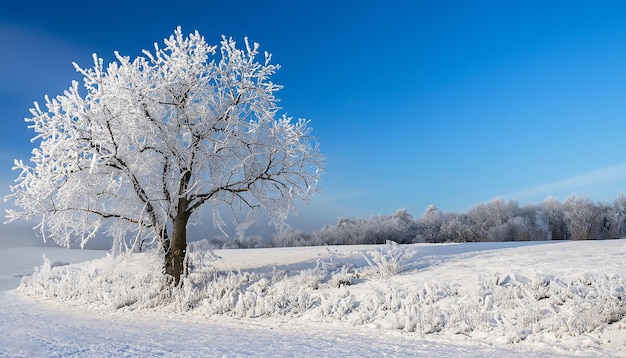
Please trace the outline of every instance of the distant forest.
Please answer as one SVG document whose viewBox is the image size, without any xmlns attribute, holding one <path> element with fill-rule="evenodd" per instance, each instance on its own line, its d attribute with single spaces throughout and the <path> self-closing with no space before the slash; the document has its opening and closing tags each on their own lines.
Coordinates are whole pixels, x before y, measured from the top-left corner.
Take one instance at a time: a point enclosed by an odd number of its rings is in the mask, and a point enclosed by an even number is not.
<svg viewBox="0 0 626 358">
<path fill-rule="evenodd" d="M 276 233 L 272 238 L 250 236 L 243 239 L 215 239 L 209 241 L 216 248 L 246 248 L 336 245 L 377 244 L 385 243 L 388 239 L 402 244 L 417 243 L 439 243 L 519 241 L 572 240 L 600 240 L 622 238 L 626 238 L 626 195 L 621 195 L 611 203 L 595 203 L 587 198 L 572 196 L 562 202 L 555 198 L 549 197 L 539 204 L 520 206 L 517 201 L 507 201 L 497 198 L 487 203 L 481 204 L 464 213 L 450 212 L 443 212 L 431 204 L 421 217 L 414 217 L 403 208 L 390 215 L 379 215 L 364 219 L 340 218 L 335 225 L 329 225 L 316 232 L 305 232 L 292 229 Z"/>
</svg>

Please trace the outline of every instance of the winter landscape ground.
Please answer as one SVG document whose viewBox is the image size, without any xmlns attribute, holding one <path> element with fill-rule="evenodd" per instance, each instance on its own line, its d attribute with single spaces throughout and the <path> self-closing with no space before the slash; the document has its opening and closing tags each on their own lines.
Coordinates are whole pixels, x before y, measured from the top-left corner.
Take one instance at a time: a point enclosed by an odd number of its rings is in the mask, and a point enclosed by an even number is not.
<svg viewBox="0 0 626 358">
<path fill-rule="evenodd" d="M 591 357 L 626 356 L 626 240 L 610 241 L 386 245 L 226 250 L 215 250 L 216 259 L 199 244 L 193 245 L 189 264 L 196 269 L 185 280 L 182 289 L 164 293 L 158 257 L 146 253 L 114 259 L 102 251 L 84 251 L 55 248 L 8 248 L 0 251 L 0 304 L 2 308 L 0 357 L 75 357 L 162 356 L 175 357 L 228 356 L 444 356 L 448 357 L 537 356 Z"/>
</svg>

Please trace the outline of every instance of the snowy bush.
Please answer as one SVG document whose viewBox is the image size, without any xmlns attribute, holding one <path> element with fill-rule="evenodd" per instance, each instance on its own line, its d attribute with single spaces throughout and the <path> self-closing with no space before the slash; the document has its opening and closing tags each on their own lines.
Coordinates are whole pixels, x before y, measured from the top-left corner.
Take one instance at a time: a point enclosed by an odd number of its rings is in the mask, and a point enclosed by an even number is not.
<svg viewBox="0 0 626 358">
<path fill-rule="evenodd" d="M 585 275 L 569 281 L 564 281 L 551 275 L 541 275 L 532 280 L 519 275 L 512 274 L 503 276 L 498 275 L 485 280 L 479 292 L 483 306 L 481 311 L 482 323 L 488 326 L 501 326 L 507 331 L 520 333 L 512 340 L 524 340 L 528 333 L 550 332 L 558 337 L 567 336 L 575 336 L 593 331 L 611 323 L 619 321 L 626 315 L 626 307 L 623 303 L 625 297 L 626 277 L 616 275 L 610 276 Z M 519 306 L 531 306 L 532 310 L 518 310 Z"/>
<path fill-rule="evenodd" d="M 216 255 L 212 249 L 212 245 L 206 240 L 201 240 L 189 243 L 187 251 L 186 260 L 187 267 L 192 271 L 205 269 L 211 267 L 211 263 L 216 260 L 221 258 Z"/>
<path fill-rule="evenodd" d="M 415 254 L 415 249 L 400 246 L 395 242 L 391 241 L 387 241 L 385 246 L 380 247 L 375 250 L 371 250 L 361 253 L 369 266 L 361 270 L 361 274 L 367 277 L 371 276 L 384 278 L 393 276 L 404 271 L 407 267 L 408 262 L 410 261 Z"/>
<path fill-rule="evenodd" d="M 129 254 L 116 257 L 110 256 L 89 262 L 73 265 L 54 266 L 45 258 L 44 264 L 29 277 L 24 277 L 19 290 L 29 295 L 51 298 L 72 303 L 76 305 L 96 303 L 104 307 L 119 309 L 124 307 L 157 305 L 153 301 L 160 297 L 165 285 L 165 278 L 162 274 L 162 262 L 157 254 Z"/>
<path fill-rule="evenodd" d="M 52 262 L 46 258 L 45 253 L 43 256 L 43 263 L 41 267 L 41 271 L 42 270 L 50 271 L 52 268 L 60 266 L 65 266 L 70 264 L 70 262 L 62 261 L 54 261 Z"/>
<path fill-rule="evenodd" d="M 195 315 L 223 315 L 243 318 L 276 317 L 321 321 L 339 321 L 354 325 L 371 325 L 382 328 L 427 334 L 439 332 L 469 335 L 496 335 L 511 344 L 548 334 L 560 339 L 598 331 L 618 322 L 626 323 L 626 277 L 622 275 L 580 274 L 556 275 L 537 272 L 527 277 L 519 272 L 476 274 L 475 280 L 468 282 L 433 276 L 420 270 L 406 273 L 409 268 L 417 267 L 416 248 L 390 242 L 384 246 L 368 249 L 340 251 L 330 248 L 307 266 L 294 269 L 275 269 L 268 272 L 244 271 L 221 271 L 215 268 L 217 256 L 209 250 L 207 242 L 201 242 L 189 249 L 190 272 L 178 287 L 168 286 L 161 272 L 162 262 L 157 254 L 137 253 L 105 258 L 75 265 L 60 265 L 48 260 L 30 276 L 23 279 L 19 291 L 30 296 L 50 298 L 68 305 L 95 307 L 104 310 L 152 310 L 176 312 L 191 312 Z"/>
</svg>

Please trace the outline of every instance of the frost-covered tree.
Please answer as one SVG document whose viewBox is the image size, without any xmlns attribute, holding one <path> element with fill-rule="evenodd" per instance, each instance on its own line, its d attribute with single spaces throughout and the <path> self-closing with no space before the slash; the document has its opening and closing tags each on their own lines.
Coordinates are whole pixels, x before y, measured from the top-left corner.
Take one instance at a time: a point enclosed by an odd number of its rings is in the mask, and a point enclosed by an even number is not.
<svg viewBox="0 0 626 358">
<path fill-rule="evenodd" d="M 472 226 L 468 214 L 452 212 L 443 214 L 442 219 L 442 223 L 440 227 L 439 235 L 436 242 L 461 242 L 476 241 L 476 236 L 472 229 L 471 231 Z"/>
<path fill-rule="evenodd" d="M 596 208 L 591 200 L 587 198 L 579 197 L 572 195 L 563 203 L 564 211 L 564 216 L 567 223 L 572 240 L 588 240 L 597 239 L 597 235 L 594 235 L 597 228 L 597 212 Z"/>
<path fill-rule="evenodd" d="M 569 239 L 569 231 L 565 217 L 565 210 L 563 204 L 557 199 L 549 195 L 539 206 L 539 212 L 547 226 L 550 233 L 550 238 L 553 240 L 564 240 Z"/>
<path fill-rule="evenodd" d="M 519 204 L 515 201 L 506 201 L 500 198 L 496 198 L 485 204 L 479 204 L 471 209 L 468 214 L 472 224 L 472 228 L 477 241 L 489 241 L 489 237 L 488 233 L 491 229 L 504 224 L 510 219 L 515 216 L 515 214 L 519 209 Z"/>
<path fill-rule="evenodd" d="M 433 243 L 441 241 L 440 233 L 443 222 L 443 214 L 440 209 L 433 205 L 429 205 L 421 218 L 416 219 L 417 232 L 419 242 L 424 242 Z"/>
<path fill-rule="evenodd" d="M 614 206 L 607 203 L 597 203 L 594 208 L 595 216 L 594 230 L 592 238 L 599 240 L 604 240 L 619 237 L 619 231 L 618 218 Z"/>
<path fill-rule="evenodd" d="M 90 68 L 74 67 L 84 77 L 82 89 L 75 80 L 69 89 L 55 98 L 46 97 L 45 109 L 35 104 L 27 121 L 35 132 L 39 147 L 34 150 L 29 164 L 16 160 L 14 169 L 21 171 L 9 197 L 20 209 L 6 213 L 9 220 L 36 218 L 41 232 L 63 246 L 77 240 L 82 245 L 99 233 L 111 236 L 116 251 L 131 250 L 150 244 L 163 251 L 166 272 L 177 284 L 184 269 L 188 225 L 198 222 L 200 208 L 211 207 L 214 226 L 222 228 L 226 225 L 221 215 L 226 207 L 233 213 L 236 223 L 244 228 L 261 213 L 268 214 L 272 223 L 279 225 L 295 207 L 297 200 L 307 200 L 315 190 L 323 160 L 305 119 L 294 120 L 280 114 L 275 94 L 281 87 L 269 79 L 280 66 L 271 63 L 270 54 L 259 55 L 259 45 L 245 40 L 243 49 L 237 48 L 234 40 L 223 37 L 219 47 L 209 45 L 198 32 L 183 37 L 180 27 L 164 41 L 165 47 L 154 46 L 154 52 L 146 51 L 134 60 L 116 53 L 117 61 L 106 66 L 94 53 L 94 66 Z"/>
<path fill-rule="evenodd" d="M 626 195 L 620 192 L 619 198 L 615 199 L 613 203 L 615 219 L 615 238 L 622 238 L 626 237 Z"/>
</svg>

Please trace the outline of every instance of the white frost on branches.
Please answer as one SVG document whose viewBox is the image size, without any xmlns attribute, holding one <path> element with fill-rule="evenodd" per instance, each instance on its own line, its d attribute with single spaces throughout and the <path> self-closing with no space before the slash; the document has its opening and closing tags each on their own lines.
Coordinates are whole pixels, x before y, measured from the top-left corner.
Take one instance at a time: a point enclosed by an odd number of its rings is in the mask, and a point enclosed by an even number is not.
<svg viewBox="0 0 626 358">
<path fill-rule="evenodd" d="M 274 224 L 279 225 L 295 207 L 295 200 L 307 200 L 315 190 L 324 161 L 310 132 L 309 121 L 278 115 L 277 99 L 274 95 L 281 87 L 269 79 L 280 66 L 270 63 L 271 57 L 266 52 L 259 63 L 259 45 L 245 40 L 245 49 L 238 49 L 234 40 L 223 37 L 219 48 L 208 45 L 198 31 L 184 38 L 180 27 L 165 41 L 164 49 L 155 44 L 153 53 L 143 50 L 144 56 L 132 60 L 115 52 L 117 60 L 104 68 L 103 61 L 94 54 L 94 66 L 90 68 L 74 67 L 84 77 L 82 89 L 76 80 L 63 94 L 54 98 L 45 97 L 45 109 L 35 104 L 27 121 L 36 133 L 34 140 L 40 146 L 33 150 L 30 164 L 16 159 L 14 169 L 21 171 L 7 199 L 14 200 L 20 210 L 6 212 L 9 220 L 38 218 L 41 232 L 60 244 L 68 246 L 77 239 L 81 246 L 101 231 L 113 238 L 115 251 L 133 250 L 142 245 L 160 243 L 162 248 L 168 243 L 174 220 L 184 214 L 190 216 L 196 224 L 198 209 L 205 205 L 212 207 L 215 226 L 223 228 L 225 224 L 219 210 L 226 206 L 246 225 L 263 212 L 267 213 Z"/>
</svg>

